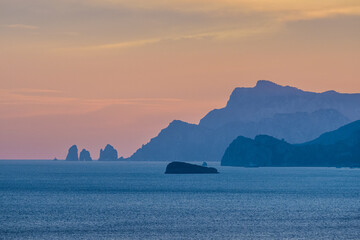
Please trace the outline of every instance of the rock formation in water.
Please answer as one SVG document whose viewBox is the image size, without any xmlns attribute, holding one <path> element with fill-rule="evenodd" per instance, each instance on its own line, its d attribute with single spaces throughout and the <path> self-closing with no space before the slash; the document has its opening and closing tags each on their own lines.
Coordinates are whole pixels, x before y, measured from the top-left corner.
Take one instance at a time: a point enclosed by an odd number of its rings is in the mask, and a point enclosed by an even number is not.
<svg viewBox="0 0 360 240">
<path fill-rule="evenodd" d="M 260 80 L 254 88 L 236 88 L 231 95 L 226 107 L 209 112 L 198 124 L 191 124 L 177 120 L 173 121 L 154 138 L 135 152 L 128 160 L 151 161 L 220 161 L 227 147 L 238 136 L 253 138 L 259 135 L 269 135 L 279 139 L 283 139 L 290 143 L 300 143 L 310 141 L 325 132 L 331 131 L 360 118 L 360 94 L 344 94 L 331 91 L 322 93 L 308 92 L 292 87 L 278 85 L 269 81 Z"/>
<path fill-rule="evenodd" d="M 326 133 L 314 140 L 303 144 L 290 144 L 284 141 L 268 136 L 262 135 L 258 136 L 254 139 L 243 137 L 239 137 L 232 142 L 225 152 L 221 162 L 222 166 L 247 166 L 251 165 L 264 166 L 286 166 L 341 167 L 360 167 L 360 121 L 356 121 L 338 129 L 338 130 Z"/>
<path fill-rule="evenodd" d="M 80 153 L 79 161 L 92 161 L 92 159 L 90 153 L 90 152 L 85 149 L 83 149 Z"/>
<path fill-rule="evenodd" d="M 78 158 L 78 149 L 76 145 L 74 145 L 70 147 L 68 151 L 67 158 L 66 156 L 66 161 L 76 161 L 80 160 Z"/>
<path fill-rule="evenodd" d="M 118 155 L 117 150 L 113 148 L 114 147 L 108 144 L 105 148 L 100 150 L 100 156 L 99 161 L 114 161 L 118 160 Z"/>
<path fill-rule="evenodd" d="M 184 162 L 172 162 L 167 165 L 165 173 L 168 174 L 205 174 L 218 173 L 217 169 L 210 167 L 206 167 L 198 165 L 186 163 Z"/>
</svg>

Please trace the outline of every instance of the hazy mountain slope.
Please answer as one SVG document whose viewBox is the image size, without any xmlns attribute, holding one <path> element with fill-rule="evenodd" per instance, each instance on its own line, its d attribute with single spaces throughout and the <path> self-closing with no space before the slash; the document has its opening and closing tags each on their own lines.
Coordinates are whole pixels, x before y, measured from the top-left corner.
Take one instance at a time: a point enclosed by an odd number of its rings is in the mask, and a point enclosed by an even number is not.
<svg viewBox="0 0 360 240">
<path fill-rule="evenodd" d="M 325 109 L 323 110 L 318 110 L 311 113 L 301 112 L 276 114 L 272 117 L 265 118 L 258 121 L 246 122 L 232 122 L 222 126 L 214 131 L 220 136 L 229 136 L 231 141 L 238 136 L 244 136 L 252 138 L 260 134 L 270 135 L 280 139 L 284 139 L 291 143 L 302 143 L 313 139 L 325 132 L 335 129 L 348 123 L 350 121 L 334 109 Z"/>
<path fill-rule="evenodd" d="M 293 142 L 298 142 L 303 139 L 308 140 L 313 139 L 326 131 L 335 129 L 349 121 L 336 111 L 332 110 L 320 110 L 313 113 L 276 114 L 274 117 L 265 119 L 258 122 L 240 122 L 230 123 L 218 129 L 210 129 L 194 124 L 190 124 L 180 121 L 174 121 L 166 128 L 161 131 L 159 135 L 143 146 L 133 154 L 130 160 L 149 161 L 219 161 L 228 145 L 238 136 L 254 137 L 260 134 L 267 134 L 282 138 L 286 137 Z"/>
<path fill-rule="evenodd" d="M 342 127 L 334 131 L 328 132 L 323 134 L 319 137 L 316 139 L 304 144 L 313 144 L 328 145 L 335 144 L 339 142 L 345 143 L 345 144 L 349 145 L 353 145 L 357 143 L 360 139 L 360 121 L 358 120 Z"/>
<path fill-rule="evenodd" d="M 151 161 L 174 161 L 178 160 L 187 161 L 192 161 L 209 157 L 213 154 L 210 149 L 207 149 L 209 143 L 205 140 L 213 138 L 212 132 L 195 124 L 191 124 L 177 120 L 175 120 L 169 124 L 169 126 L 161 131 L 158 136 L 150 140 L 150 142 L 144 145 L 133 154 L 130 159 L 132 160 Z"/>
</svg>

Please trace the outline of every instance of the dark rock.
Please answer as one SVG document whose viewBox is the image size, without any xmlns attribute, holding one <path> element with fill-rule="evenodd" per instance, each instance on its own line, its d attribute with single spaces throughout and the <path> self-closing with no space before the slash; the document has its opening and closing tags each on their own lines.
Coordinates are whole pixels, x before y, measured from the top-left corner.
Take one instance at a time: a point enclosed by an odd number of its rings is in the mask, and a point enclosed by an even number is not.
<svg viewBox="0 0 360 240">
<path fill-rule="evenodd" d="M 209 167 L 204 167 L 199 165 L 191 164 L 183 162 L 172 162 L 167 165 L 165 173 L 168 174 L 209 174 L 218 173 L 217 169 Z"/>
<path fill-rule="evenodd" d="M 118 155 L 117 150 L 112 147 L 112 146 L 108 144 L 103 151 L 103 149 L 100 150 L 100 156 L 99 161 L 114 161 L 118 160 Z"/>
<path fill-rule="evenodd" d="M 92 161 L 92 159 L 90 153 L 90 152 L 85 149 L 83 149 L 80 153 L 79 161 Z"/>
<path fill-rule="evenodd" d="M 67 158 L 66 156 L 66 161 L 76 161 L 80 160 L 78 158 L 78 149 L 76 145 L 74 145 L 70 147 L 68 151 Z"/>
</svg>

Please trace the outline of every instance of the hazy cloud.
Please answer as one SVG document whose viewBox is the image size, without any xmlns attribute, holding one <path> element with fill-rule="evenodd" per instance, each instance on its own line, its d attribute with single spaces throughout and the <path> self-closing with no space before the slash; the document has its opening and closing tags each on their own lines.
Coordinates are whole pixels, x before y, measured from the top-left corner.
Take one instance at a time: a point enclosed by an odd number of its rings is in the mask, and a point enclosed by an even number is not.
<svg viewBox="0 0 360 240">
<path fill-rule="evenodd" d="M 62 92 L 61 91 L 41 89 L 14 89 L 10 90 L 6 89 L 0 89 L 0 118 L 5 118 L 24 117 L 42 115 L 65 114 L 82 114 L 99 110 L 106 107 L 114 105 L 143 105 L 150 106 L 163 105 L 169 103 L 179 102 L 183 100 L 174 98 L 135 98 L 103 99 L 89 99 L 58 96 L 53 96 Z"/>
<path fill-rule="evenodd" d="M 23 29 L 34 30 L 40 28 L 37 26 L 32 25 L 18 24 L 12 24 L 8 25 L 5 25 L 6 27 L 11 28 Z"/>
<path fill-rule="evenodd" d="M 339 0 L 317 1 L 305 0 L 301 1 L 289 0 L 260 0 L 256 1 L 244 0 L 175 0 L 171 1 L 151 0 L 77 0 L 55 1 L 35 0 L 30 3 L 24 0 L 4 0 L 0 5 L 0 21 L 9 22 L 32 23 L 36 25 L 18 24 L 4 25 L 8 28 L 35 30 L 41 28 L 38 35 L 33 35 L 30 39 L 23 40 L 17 36 L 17 45 L 29 45 L 30 41 L 32 45 L 46 46 L 50 49 L 77 49 L 98 50 L 131 48 L 140 47 L 167 41 L 178 41 L 183 39 L 194 40 L 211 39 L 216 41 L 243 38 L 280 31 L 289 22 L 303 20 L 308 20 L 338 16 L 360 15 L 360 2 L 356 0 Z M 9 38 L 8 42 L 13 43 L 12 38 L 21 32 L 8 31 L 4 36 L 4 41 Z"/>
<path fill-rule="evenodd" d="M 92 50 L 121 49 L 126 48 L 139 47 L 157 43 L 170 41 L 193 40 L 201 40 L 205 39 L 217 41 L 222 40 L 237 39 L 249 37 L 256 35 L 274 32 L 278 30 L 278 25 L 267 25 L 267 26 L 255 28 L 237 28 L 218 31 L 203 32 L 199 33 L 185 35 L 173 36 L 166 36 L 157 38 L 143 39 L 141 40 L 127 41 L 115 43 L 104 44 L 82 47 L 74 48 L 80 50 Z M 64 48 L 60 50 L 65 50 Z"/>
</svg>

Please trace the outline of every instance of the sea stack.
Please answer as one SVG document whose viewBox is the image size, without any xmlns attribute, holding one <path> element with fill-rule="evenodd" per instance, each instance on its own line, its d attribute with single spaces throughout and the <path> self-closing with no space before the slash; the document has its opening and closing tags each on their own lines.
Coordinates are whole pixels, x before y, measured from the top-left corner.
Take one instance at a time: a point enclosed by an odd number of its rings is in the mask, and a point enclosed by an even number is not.
<svg viewBox="0 0 360 240">
<path fill-rule="evenodd" d="M 100 151 L 100 156 L 99 161 L 114 161 L 118 160 L 118 155 L 117 150 L 113 148 L 114 147 L 109 144 L 105 147 L 104 151 L 102 148 Z"/>
<path fill-rule="evenodd" d="M 80 160 L 78 158 L 78 149 L 76 145 L 74 145 L 70 147 L 68 151 L 67 158 L 66 156 L 66 161 L 76 161 Z"/>
<path fill-rule="evenodd" d="M 90 153 L 90 152 L 85 149 L 83 149 L 80 153 L 79 161 L 92 161 L 92 159 Z"/>
<path fill-rule="evenodd" d="M 172 162 L 168 164 L 166 168 L 165 174 L 211 174 L 218 173 L 217 169 L 210 167 L 206 167 L 198 165 L 186 163 L 184 162 Z"/>
</svg>

